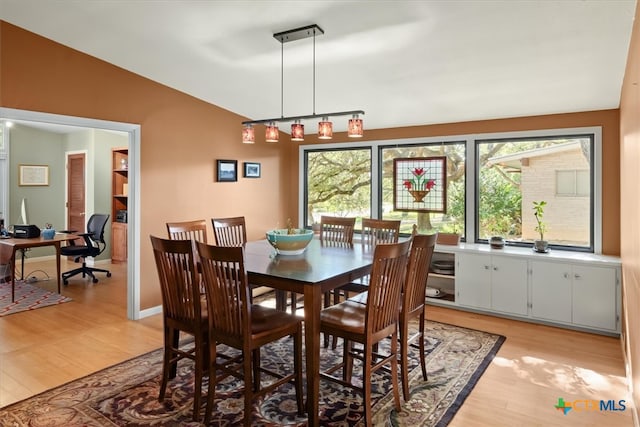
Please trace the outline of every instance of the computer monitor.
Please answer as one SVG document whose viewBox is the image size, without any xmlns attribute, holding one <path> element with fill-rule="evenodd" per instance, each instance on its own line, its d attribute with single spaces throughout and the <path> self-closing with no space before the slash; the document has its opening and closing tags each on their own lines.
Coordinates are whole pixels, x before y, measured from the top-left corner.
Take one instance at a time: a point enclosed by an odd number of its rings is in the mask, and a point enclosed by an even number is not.
<svg viewBox="0 0 640 427">
<path fill-rule="evenodd" d="M 26 202 L 26 198 L 22 198 L 21 205 L 21 211 L 20 224 L 24 225 L 28 225 L 29 224 L 27 215 Z"/>
</svg>

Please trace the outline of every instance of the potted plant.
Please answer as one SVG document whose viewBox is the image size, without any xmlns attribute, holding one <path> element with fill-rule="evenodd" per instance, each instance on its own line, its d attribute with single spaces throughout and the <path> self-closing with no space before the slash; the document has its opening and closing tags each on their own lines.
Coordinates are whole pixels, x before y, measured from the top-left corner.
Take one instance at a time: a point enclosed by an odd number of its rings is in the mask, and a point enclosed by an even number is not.
<svg viewBox="0 0 640 427">
<path fill-rule="evenodd" d="M 537 223 L 535 230 L 540 233 L 540 239 L 534 241 L 533 250 L 537 252 L 544 253 L 549 252 L 548 246 L 548 242 L 544 238 L 544 234 L 546 230 L 546 224 L 543 220 L 544 212 L 544 208 L 548 202 L 545 201 L 533 201 L 533 208 Z"/>
</svg>

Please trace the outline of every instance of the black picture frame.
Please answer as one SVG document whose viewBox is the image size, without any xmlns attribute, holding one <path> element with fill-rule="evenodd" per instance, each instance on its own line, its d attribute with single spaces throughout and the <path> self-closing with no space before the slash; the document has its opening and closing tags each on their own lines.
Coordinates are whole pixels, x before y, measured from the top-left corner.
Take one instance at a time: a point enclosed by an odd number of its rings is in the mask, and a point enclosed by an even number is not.
<svg viewBox="0 0 640 427">
<path fill-rule="evenodd" d="M 244 162 L 243 166 L 243 177 L 248 178 L 260 178 L 261 176 L 261 165 L 260 163 L 252 162 Z"/>
<path fill-rule="evenodd" d="M 233 182 L 237 181 L 237 160 L 217 160 L 217 182 Z"/>
</svg>

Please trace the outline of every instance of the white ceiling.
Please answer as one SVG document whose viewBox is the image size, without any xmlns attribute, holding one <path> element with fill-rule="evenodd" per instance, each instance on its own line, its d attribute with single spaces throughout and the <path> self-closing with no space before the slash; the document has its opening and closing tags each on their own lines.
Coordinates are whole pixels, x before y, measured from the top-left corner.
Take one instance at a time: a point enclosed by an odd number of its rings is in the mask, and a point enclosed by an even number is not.
<svg viewBox="0 0 640 427">
<path fill-rule="evenodd" d="M 39 34 L 254 120 L 281 116 L 313 114 L 313 39 L 305 39 L 281 45 L 272 34 L 315 23 L 326 31 L 316 39 L 316 70 L 315 113 L 364 109 L 366 129 L 618 108 L 635 8 L 636 0 L 575 0 L 361 1 L 305 1 L 75 0 L 0 0 L 0 19 Z M 280 71 L 284 71 L 284 101 L 281 107 Z M 334 129 L 344 131 L 343 120 L 334 119 Z M 285 52 L 281 68 L 281 46 Z"/>
</svg>

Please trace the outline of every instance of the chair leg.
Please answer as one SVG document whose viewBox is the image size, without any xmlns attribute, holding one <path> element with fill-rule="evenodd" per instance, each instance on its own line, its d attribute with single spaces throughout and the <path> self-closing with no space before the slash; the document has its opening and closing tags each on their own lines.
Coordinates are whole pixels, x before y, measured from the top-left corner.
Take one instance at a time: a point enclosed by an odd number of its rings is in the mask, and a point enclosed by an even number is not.
<svg viewBox="0 0 640 427">
<path fill-rule="evenodd" d="M 194 390 L 193 415 L 193 421 L 198 422 L 200 419 L 201 400 L 202 388 L 202 381 L 204 373 L 203 365 L 204 361 L 204 344 L 202 337 L 195 337 L 195 367 Z"/>
<path fill-rule="evenodd" d="M 401 412 L 400 396 L 398 380 L 398 360 L 397 355 L 398 339 L 398 335 L 396 331 L 392 335 L 391 349 L 391 353 L 393 356 L 391 359 L 391 371 L 393 388 L 395 407 L 398 412 Z"/>
<path fill-rule="evenodd" d="M 260 358 L 261 360 L 260 352 L 260 348 L 257 348 L 252 351 L 253 382 L 252 380 L 253 388 L 253 392 L 255 393 L 259 391 L 261 387 Z"/>
<path fill-rule="evenodd" d="M 164 326 L 164 344 L 163 367 L 163 371 L 158 400 L 161 401 L 165 398 L 166 390 L 169 379 L 175 378 L 177 371 L 177 362 L 172 362 L 174 354 L 174 349 L 176 348 L 179 337 L 179 332 L 172 328 Z"/>
<path fill-rule="evenodd" d="M 419 354 L 423 376 L 423 380 L 426 381 L 428 380 L 426 365 L 425 336 L 424 329 L 425 331 L 425 315 L 424 309 L 420 317 L 419 328 L 420 328 L 419 333 Z"/>
<path fill-rule="evenodd" d="M 371 380 L 373 360 L 372 348 L 369 344 L 364 347 L 363 377 L 362 381 L 363 391 L 364 422 L 364 426 L 372 426 L 372 413 L 371 390 Z"/>
<path fill-rule="evenodd" d="M 409 340 L 408 331 L 408 322 L 406 319 L 402 319 L 400 327 L 400 370 L 401 370 L 403 397 L 405 402 L 409 402 L 410 398 L 408 379 L 408 355 L 409 345 L 408 338 Z"/>
<path fill-rule="evenodd" d="M 215 398 L 216 374 L 216 365 L 217 351 L 215 343 L 214 345 L 209 344 L 209 349 L 210 359 L 208 368 L 209 376 L 209 380 L 207 396 L 207 400 L 205 412 L 205 418 L 204 425 L 210 425 L 211 421 L 211 416 L 213 411 L 213 407 Z"/>
</svg>

